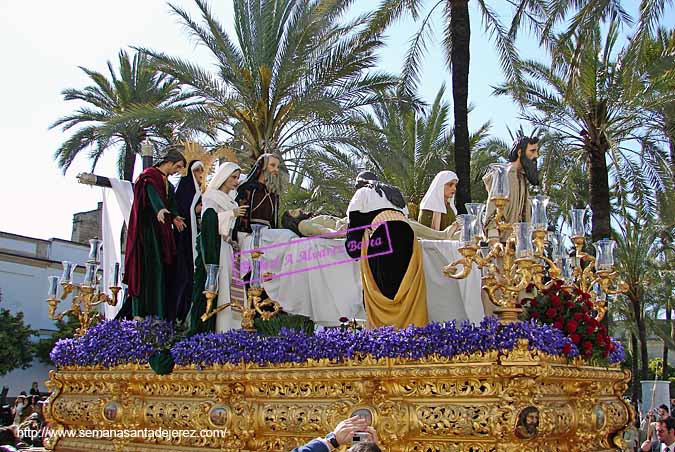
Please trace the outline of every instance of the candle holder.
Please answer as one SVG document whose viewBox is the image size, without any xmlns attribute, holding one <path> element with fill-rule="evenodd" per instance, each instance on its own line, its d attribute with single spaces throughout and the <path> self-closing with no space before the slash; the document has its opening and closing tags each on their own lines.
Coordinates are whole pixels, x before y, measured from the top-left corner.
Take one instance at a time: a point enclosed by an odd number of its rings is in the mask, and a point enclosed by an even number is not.
<svg viewBox="0 0 675 452">
<path fill-rule="evenodd" d="M 247 291 L 247 298 L 245 306 L 231 301 L 213 309 L 213 300 L 217 297 L 218 289 L 218 265 L 207 265 L 207 280 L 205 294 L 207 300 L 206 311 L 201 317 L 201 321 L 205 321 L 228 307 L 242 315 L 241 329 L 248 331 L 255 331 L 254 320 L 257 313 L 264 320 L 269 320 L 278 314 L 281 310 L 281 306 L 275 301 L 268 298 L 262 299 L 263 290 L 259 279 L 268 280 L 272 278 L 273 274 L 266 272 L 261 275 L 259 258 L 265 253 L 259 250 L 263 225 L 252 225 L 254 249 L 250 252 L 253 263 L 252 279 L 251 286 Z M 215 279 L 216 283 L 211 282 Z"/>
<path fill-rule="evenodd" d="M 613 251 L 615 244 L 612 240 L 602 240 L 595 243 L 598 259 L 583 252 L 583 209 L 573 209 L 572 233 L 582 233 L 571 237 L 577 253 L 574 259 L 568 259 L 564 252 L 563 238 L 561 234 L 550 235 L 546 229 L 546 206 L 549 198 L 542 196 L 538 197 L 536 224 L 524 223 L 509 224 L 505 221 L 503 213 L 508 199 L 502 196 L 493 197 L 489 200 L 495 203 L 495 220 L 500 233 L 509 232 L 506 242 L 496 241 L 487 245 L 479 246 L 480 237 L 475 236 L 471 242 L 462 239 L 459 253 L 463 256 L 442 269 L 445 275 L 454 279 L 465 279 L 471 272 L 474 265 L 481 269 L 482 288 L 495 308 L 495 313 L 503 324 L 517 321 L 522 309 L 520 302 L 524 291 L 529 289 L 544 290 L 552 288 L 562 278 L 567 287 L 574 287 L 590 294 L 597 320 L 601 320 L 607 312 L 607 296 L 627 292 L 628 285 L 619 279 L 614 267 Z M 505 191 L 493 178 L 493 189 L 497 183 L 501 196 Z M 551 240 L 551 251 L 547 254 L 548 241 Z M 575 261 L 571 266 L 569 260 Z"/>
<path fill-rule="evenodd" d="M 85 266 L 86 270 L 83 282 L 79 284 L 73 283 L 73 274 L 77 265 L 69 261 L 63 261 L 63 272 L 61 277 L 53 276 L 48 277 L 49 284 L 48 299 L 47 298 L 49 319 L 60 321 L 67 315 L 76 317 L 81 326 L 75 332 L 75 336 L 83 336 L 94 320 L 100 317 L 99 312 L 93 312 L 93 308 L 103 303 L 113 306 L 117 304 L 118 294 L 121 289 L 119 282 L 119 264 L 117 263 L 113 269 L 113 280 L 109 289 L 112 296 L 100 291 L 101 283 L 98 273 L 101 241 L 95 238 L 89 240 L 90 246 L 89 258 Z M 72 294 L 71 307 L 57 314 L 56 311 L 61 301 L 65 300 Z M 58 296 L 58 290 L 59 282 L 62 288 L 61 297 Z"/>
</svg>

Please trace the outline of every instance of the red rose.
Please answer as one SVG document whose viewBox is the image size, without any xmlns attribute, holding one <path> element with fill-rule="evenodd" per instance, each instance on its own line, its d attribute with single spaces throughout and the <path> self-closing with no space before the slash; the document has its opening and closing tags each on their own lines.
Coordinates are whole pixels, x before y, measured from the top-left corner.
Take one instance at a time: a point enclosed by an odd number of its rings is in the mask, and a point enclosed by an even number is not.
<svg viewBox="0 0 675 452">
<path fill-rule="evenodd" d="M 535 307 L 539 306 L 538 305 L 538 301 L 535 299 L 531 299 L 530 304 L 530 306 Z"/>
<path fill-rule="evenodd" d="M 557 312 L 555 308 L 548 308 L 546 311 L 546 316 L 550 318 L 554 318 L 555 317 Z"/>
<path fill-rule="evenodd" d="M 568 355 L 570 354 L 572 349 L 570 344 L 565 344 L 562 349 L 563 354 Z"/>
<path fill-rule="evenodd" d="M 578 325 L 576 321 L 572 320 L 571 320 L 567 322 L 566 327 L 566 331 L 569 333 L 575 333 Z"/>
<path fill-rule="evenodd" d="M 566 306 L 568 309 L 573 309 L 575 306 L 573 302 L 568 302 L 567 301 Z"/>
<path fill-rule="evenodd" d="M 577 321 L 582 321 L 584 318 L 583 314 L 579 312 L 575 313 L 574 314 L 574 319 Z"/>
<path fill-rule="evenodd" d="M 588 350 L 583 353 L 583 356 L 587 358 L 591 358 L 592 356 L 592 351 Z"/>
<path fill-rule="evenodd" d="M 575 345 L 578 345 L 580 343 L 581 339 L 580 335 L 576 334 L 572 334 L 569 336 L 572 341 Z"/>
<path fill-rule="evenodd" d="M 582 305 L 581 305 L 580 309 L 583 314 L 587 314 L 589 311 L 589 310 L 586 306 Z"/>
<path fill-rule="evenodd" d="M 608 351 L 610 352 L 614 351 L 616 347 L 614 343 L 612 342 L 611 341 L 608 347 Z"/>
<path fill-rule="evenodd" d="M 587 324 L 589 325 L 586 325 L 586 333 L 590 335 L 591 334 L 595 331 L 595 326 L 591 324 Z"/>
<path fill-rule="evenodd" d="M 590 300 L 586 300 L 585 303 L 588 308 L 591 309 L 593 308 L 593 304 Z"/>
<path fill-rule="evenodd" d="M 553 324 L 554 327 L 560 330 L 563 330 L 563 324 L 562 320 L 556 320 Z"/>
<path fill-rule="evenodd" d="M 540 315 L 538 312 L 533 312 L 531 315 L 531 318 L 536 319 L 537 319 L 541 316 Z"/>
<path fill-rule="evenodd" d="M 585 341 L 582 345 L 583 349 L 586 350 L 592 350 L 593 346 L 593 344 L 589 341 Z"/>
<path fill-rule="evenodd" d="M 561 304 L 561 300 L 559 296 L 554 294 L 553 293 L 550 297 L 551 302 L 552 306 L 557 307 L 559 307 Z"/>
<path fill-rule="evenodd" d="M 609 351 L 606 350 L 602 352 L 602 356 L 605 358 L 607 358 L 609 354 Z"/>
</svg>

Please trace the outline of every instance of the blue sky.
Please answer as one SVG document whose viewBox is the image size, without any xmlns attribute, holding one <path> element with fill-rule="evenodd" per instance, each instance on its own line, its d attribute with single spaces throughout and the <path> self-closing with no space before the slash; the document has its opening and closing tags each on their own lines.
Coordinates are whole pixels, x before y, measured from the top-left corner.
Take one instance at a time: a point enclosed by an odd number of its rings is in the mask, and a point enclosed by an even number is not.
<svg viewBox="0 0 675 452">
<path fill-rule="evenodd" d="M 89 82 L 78 66 L 105 72 L 109 59 L 115 66 L 118 51 L 131 45 L 140 45 L 193 59 L 206 68 L 211 64 L 208 54 L 191 42 L 166 3 L 160 0 L 119 0 L 115 2 L 95 2 L 80 0 L 57 2 L 24 2 L 4 0 L 0 2 L 0 39 L 6 64 L 0 72 L 0 82 L 3 89 L 0 99 L 0 126 L 6 169 L 0 181 L 0 231 L 42 238 L 56 237 L 70 239 L 73 212 L 93 210 L 101 198 L 100 189 L 79 185 L 75 178 L 77 173 L 89 170 L 90 165 L 85 157 L 79 158 L 64 177 L 53 161 L 53 153 L 68 136 L 59 130 L 48 130 L 50 123 L 76 109 L 76 104 L 63 102 L 60 93 L 63 88 L 83 87 Z M 508 140 L 507 126 L 516 130 L 518 110 L 509 99 L 492 96 L 492 86 L 504 80 L 496 53 L 483 29 L 475 1 L 471 4 L 472 30 L 469 101 L 475 107 L 469 118 L 470 131 L 487 121 L 493 121 L 492 134 Z M 423 67 L 420 94 L 430 103 L 442 84 L 446 83 L 446 101 L 451 102 L 451 85 L 440 42 L 430 39 Z M 385 48 L 381 51 L 379 69 L 397 73 L 416 27 L 409 19 L 397 23 L 389 30 Z M 531 36 L 523 32 L 518 44 L 520 54 L 527 58 L 545 59 L 546 55 Z M 232 9 L 230 0 L 211 0 L 212 9 L 228 30 L 232 30 Z M 96 174 L 115 175 L 115 151 L 111 151 L 99 163 Z M 501 16 L 508 18 L 511 8 L 505 0 L 493 0 L 492 4 Z M 380 1 L 357 0 L 354 13 L 374 8 Z M 192 0 L 176 0 L 175 4 L 194 12 Z M 672 27 L 675 23 L 675 14 L 669 9 L 666 23 Z M 626 7 L 633 13 L 637 11 L 637 1 L 626 1 Z M 441 27 L 436 23 L 437 36 L 441 36 Z"/>
</svg>

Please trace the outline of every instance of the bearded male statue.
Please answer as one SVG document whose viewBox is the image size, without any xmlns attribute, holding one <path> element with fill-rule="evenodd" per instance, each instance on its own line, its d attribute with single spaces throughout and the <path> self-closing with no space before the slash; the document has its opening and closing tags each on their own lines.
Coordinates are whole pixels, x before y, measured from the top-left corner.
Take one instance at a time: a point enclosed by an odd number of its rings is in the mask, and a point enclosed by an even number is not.
<svg viewBox="0 0 675 452">
<path fill-rule="evenodd" d="M 516 140 L 508 156 L 509 162 L 507 173 L 509 188 L 509 200 L 504 209 L 505 222 L 512 223 L 530 221 L 530 204 L 528 190 L 528 183 L 534 186 L 539 186 L 539 172 L 537 166 L 537 159 L 539 155 L 539 137 L 524 137 Z M 488 240 L 492 241 L 497 240 L 504 242 L 509 239 L 505 236 L 500 237 L 495 220 L 496 209 L 495 203 L 491 202 L 493 197 L 491 192 L 493 172 L 489 171 L 482 179 L 488 192 L 487 206 L 483 224 Z"/>
<path fill-rule="evenodd" d="M 280 174 L 280 167 L 281 161 L 279 157 L 273 154 L 266 153 L 260 156 L 247 176 L 237 189 L 236 203 L 241 207 L 245 206 L 248 208 L 245 215 L 237 218 L 233 238 L 237 239 L 237 232 L 252 233 L 251 224 L 261 224 L 273 229 L 278 228 L 279 197 L 282 190 L 282 180 Z"/>
</svg>

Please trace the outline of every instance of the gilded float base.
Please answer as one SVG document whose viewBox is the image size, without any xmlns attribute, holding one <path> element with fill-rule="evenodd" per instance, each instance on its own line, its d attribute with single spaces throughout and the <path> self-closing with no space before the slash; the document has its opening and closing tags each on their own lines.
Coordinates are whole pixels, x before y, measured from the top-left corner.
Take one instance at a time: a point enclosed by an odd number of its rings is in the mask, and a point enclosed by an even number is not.
<svg viewBox="0 0 675 452">
<path fill-rule="evenodd" d="M 335 364 L 324 361 L 266 367 L 251 365 L 209 367 L 204 369 L 176 368 L 171 375 L 157 376 L 146 366 L 124 366 L 109 370 L 79 367 L 64 368 L 50 375 L 51 394 L 47 415 L 54 429 L 73 436 L 58 439 L 53 435 L 49 446 L 60 452 L 125 451 L 287 451 L 327 432 L 357 409 L 369 409 L 383 449 L 390 452 L 557 452 L 614 451 L 621 443 L 622 431 L 633 419 L 632 409 L 622 398 L 631 374 L 620 369 L 569 365 L 563 360 L 527 350 L 523 343 L 512 352 L 502 356 L 495 351 L 447 359 L 404 360 L 400 359 L 364 359 Z M 145 437 L 130 437 L 143 429 Z M 168 437 L 156 437 L 163 430 Z M 93 438 L 97 430 L 102 438 Z"/>
</svg>

